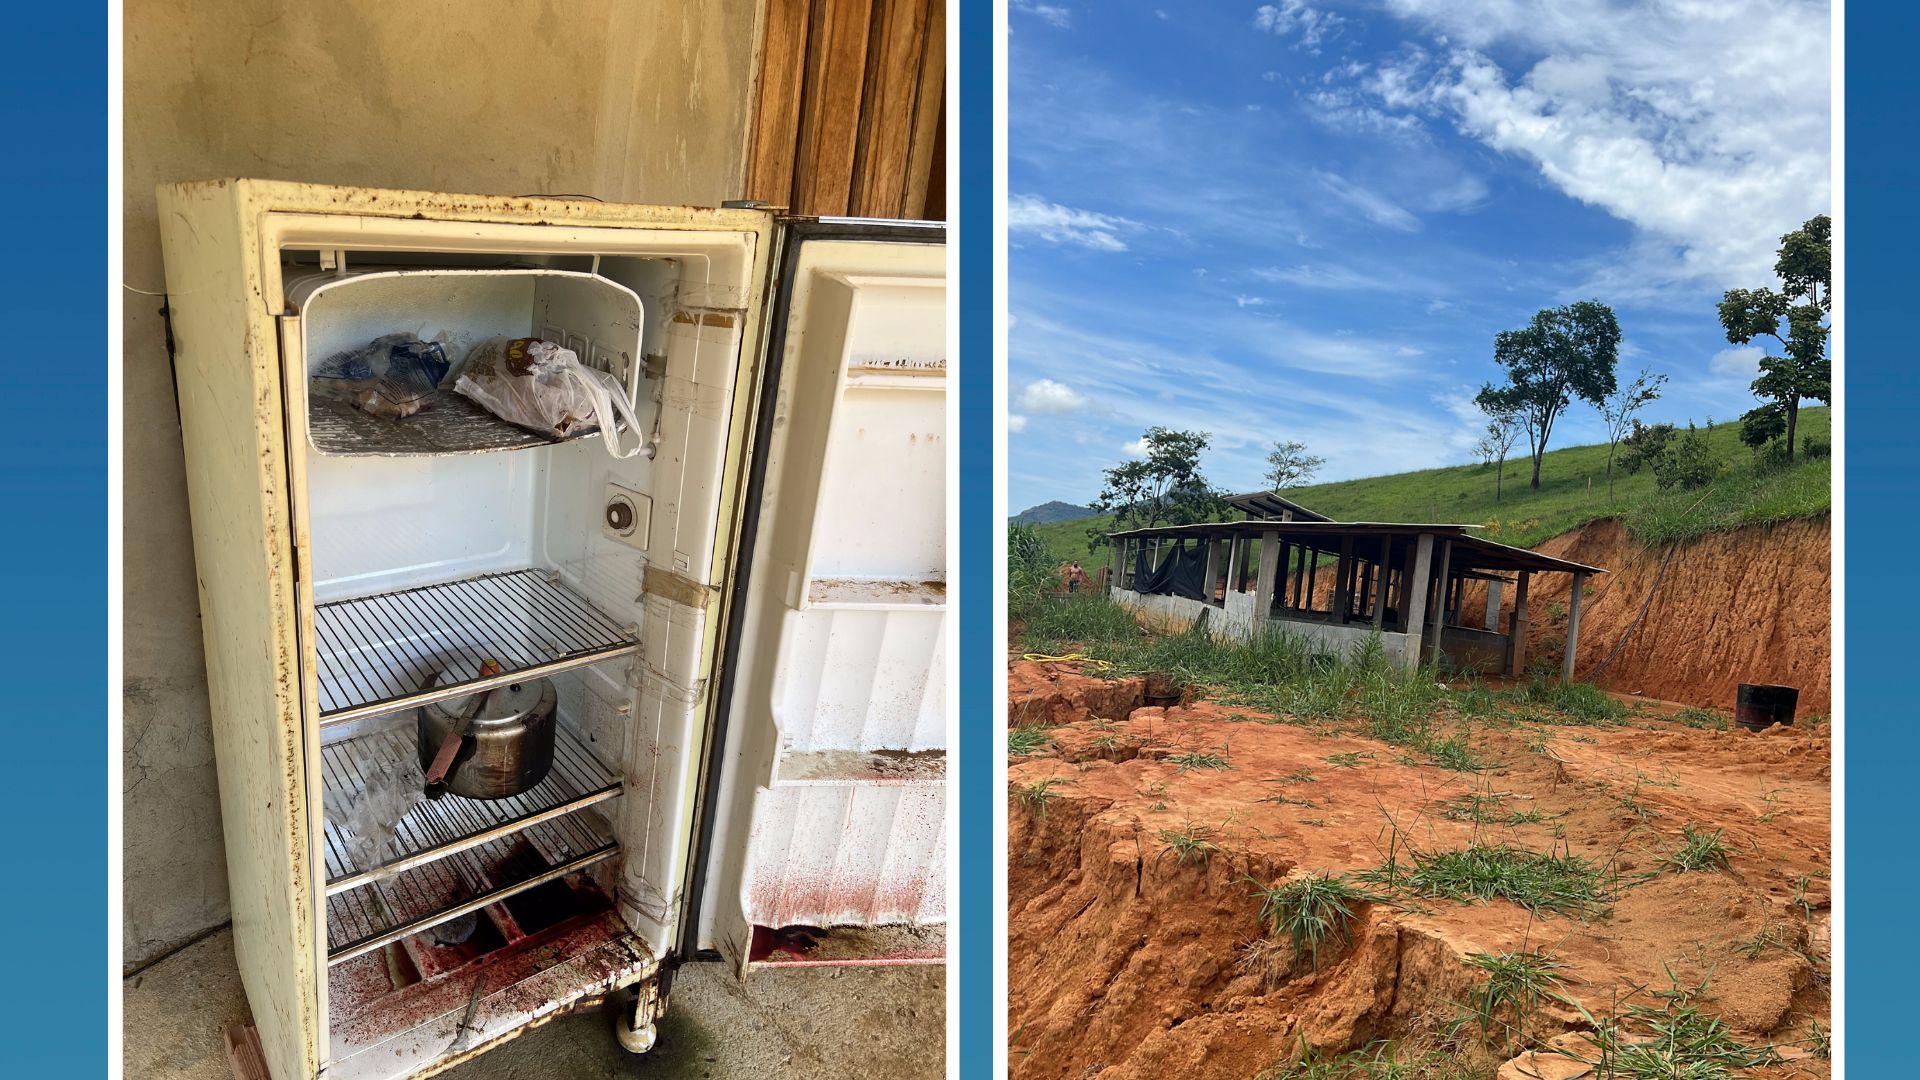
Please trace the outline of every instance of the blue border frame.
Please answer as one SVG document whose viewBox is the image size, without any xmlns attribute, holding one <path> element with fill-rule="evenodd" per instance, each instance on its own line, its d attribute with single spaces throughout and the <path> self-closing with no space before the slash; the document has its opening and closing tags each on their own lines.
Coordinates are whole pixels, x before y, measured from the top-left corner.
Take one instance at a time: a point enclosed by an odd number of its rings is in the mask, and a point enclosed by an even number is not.
<svg viewBox="0 0 1920 1080">
<path fill-rule="evenodd" d="M 105 5 L 39 5 L 12 12 L 10 37 L 17 45 L 0 71 L 0 115 L 16 153 L 0 184 L 13 213 L 8 257 L 0 271 L 0 315 L 17 342 L 0 371 L 0 394 L 13 415 L 0 428 L 0 465 L 12 522 L 0 535 L 0 590 L 10 609 L 0 651 L 13 671 L 7 798 L 12 836 L 33 835 L 33 866 L 16 865 L 0 897 L 0 919 L 11 928 L 9 967 L 29 975 L 1 1028 L 0 1073 L 17 1076 L 98 1076 L 107 1070 L 108 1004 L 119 991 L 108 956 L 109 908 L 107 797 L 114 770 L 107 760 L 109 726 L 120 722 L 105 668 L 108 651 L 107 388 L 117 344 L 108 340 L 102 261 L 108 250 L 110 156 L 104 138 L 108 85 Z"/>
<path fill-rule="evenodd" d="M 950 1062 L 957 1054 L 960 1077 L 989 1077 L 994 1073 L 993 884 L 1002 870 L 993 854 L 992 761 L 1000 723 L 994 715 L 994 681 L 1002 676 L 993 646 L 994 572 L 995 413 L 993 267 L 995 196 L 993 162 L 994 102 L 994 4 L 955 4 L 960 48 L 957 167 L 950 173 L 958 180 L 960 333 L 959 395 L 960 569 L 963 584 L 958 618 L 960 638 L 958 793 L 953 811 L 961 822 L 957 881 L 951 882 L 964 934 L 958 956 L 951 957 L 959 982 L 959 1044 L 948 1048 Z"/>
<path fill-rule="evenodd" d="M 1920 479 L 1915 472 L 1916 380 L 1911 319 L 1915 259 L 1920 253 L 1920 223 L 1914 201 L 1920 193 L 1920 148 L 1914 141 L 1914 111 L 1920 77 L 1912 52 L 1920 36 L 1920 10 L 1907 3 L 1854 3 L 1847 12 L 1845 98 L 1846 189 L 1843 317 L 1845 558 L 1851 574 L 1846 593 L 1844 826 L 1848 856 L 1844 872 L 1845 996 L 1842 1055 L 1849 1074 L 1859 1077 L 1912 1075 L 1909 1005 L 1904 976 L 1917 878 L 1906 829 L 1911 812 L 1902 797 L 1914 789 L 1920 751 L 1910 682 L 1912 633 L 1887 621 L 1883 570 L 1911 563 Z M 1908 610 L 1896 595 L 1894 612 Z"/>
</svg>

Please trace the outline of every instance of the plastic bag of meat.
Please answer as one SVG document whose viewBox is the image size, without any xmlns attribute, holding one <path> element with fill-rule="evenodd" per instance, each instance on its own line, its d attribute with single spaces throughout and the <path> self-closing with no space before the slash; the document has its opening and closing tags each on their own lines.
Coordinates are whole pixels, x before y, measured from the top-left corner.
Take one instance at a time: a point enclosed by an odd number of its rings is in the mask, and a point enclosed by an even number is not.
<svg viewBox="0 0 1920 1080">
<path fill-rule="evenodd" d="M 641 451 L 643 438 L 623 388 L 611 375 L 582 365 L 574 352 L 542 338 L 495 338 L 481 344 L 470 353 L 464 369 L 454 383 L 454 389 L 509 423 L 554 439 L 569 439 L 600 430 L 609 454 L 617 458 L 628 458 Z M 635 444 L 623 450 L 616 424 L 622 419 Z"/>
<path fill-rule="evenodd" d="M 424 410 L 451 366 L 441 343 L 424 341 L 410 332 L 384 335 L 365 346 L 333 354 L 320 363 L 311 377 L 314 394 L 343 400 L 372 415 L 397 420 Z"/>
</svg>

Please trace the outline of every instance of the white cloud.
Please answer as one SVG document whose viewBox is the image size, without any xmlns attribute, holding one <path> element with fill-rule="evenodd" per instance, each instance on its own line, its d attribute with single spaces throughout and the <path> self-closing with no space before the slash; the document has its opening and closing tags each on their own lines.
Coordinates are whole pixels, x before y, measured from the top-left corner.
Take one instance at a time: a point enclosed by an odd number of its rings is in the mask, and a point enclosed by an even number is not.
<svg viewBox="0 0 1920 1080">
<path fill-rule="evenodd" d="M 1012 233 L 1029 233 L 1051 243 L 1077 245 L 1095 250 L 1117 252 L 1127 250 L 1127 243 L 1118 235 L 1121 231 L 1138 227 L 1138 223 L 1125 218 L 1062 206 L 1033 195 L 1018 195 L 1009 199 L 1007 207 L 1008 230 Z"/>
<path fill-rule="evenodd" d="M 1257 269 L 1252 272 L 1256 278 L 1277 284 L 1337 291 L 1397 291 L 1401 285 L 1382 278 L 1347 267 L 1327 264 L 1317 265 L 1301 264 L 1296 266 Z"/>
<path fill-rule="evenodd" d="M 1143 437 L 1123 444 L 1122 449 L 1127 455 L 1135 457 L 1144 457 L 1150 449 L 1150 441 Z"/>
<path fill-rule="evenodd" d="M 1030 383 L 1024 390 L 1019 400 L 1019 406 L 1029 413 L 1056 414 L 1076 411 L 1086 406 L 1089 401 L 1086 396 L 1061 383 L 1045 378 Z"/>
<path fill-rule="evenodd" d="M 1019 414 L 1009 414 L 1007 418 L 1007 429 L 1010 434 L 1017 434 L 1025 431 L 1027 426 L 1027 417 Z"/>
<path fill-rule="evenodd" d="M 1539 0 L 1495 0 L 1469 9 L 1442 0 L 1388 0 L 1391 10 L 1439 34 L 1444 56 L 1412 50 L 1362 83 L 1380 106 L 1443 117 L 1469 138 L 1531 163 L 1548 184 L 1637 228 L 1641 233 L 1618 258 L 1626 264 L 1595 271 L 1595 282 L 1638 288 L 1647 299 L 1680 284 L 1704 293 L 1739 284 L 1767 282 L 1778 236 L 1830 207 L 1830 9 L 1818 0 L 1748 0 L 1589 5 Z"/>
<path fill-rule="evenodd" d="M 1010 10 L 1017 11 L 1036 17 L 1050 25 L 1063 30 L 1071 27 L 1071 11 L 1065 7 L 1034 2 L 1034 0 L 1011 0 Z"/>
<path fill-rule="evenodd" d="M 1309 6 L 1302 0 L 1282 0 L 1277 4 L 1262 5 L 1255 10 L 1254 25 L 1260 30 L 1283 37 L 1299 32 L 1299 46 L 1317 55 L 1321 44 L 1327 34 L 1336 30 L 1344 21 L 1341 16 Z"/>
<path fill-rule="evenodd" d="M 1723 349 L 1713 354 L 1709 362 L 1709 370 L 1712 376 L 1750 381 L 1758 376 L 1760 359 L 1765 351 L 1759 346 L 1749 345 Z"/>
<path fill-rule="evenodd" d="M 1306 113 L 1312 119 L 1330 129 L 1349 133 L 1377 135 L 1408 139 L 1425 139 L 1425 130 L 1419 117 L 1407 113 L 1394 114 L 1360 101 L 1352 90 L 1316 90 L 1303 98 Z"/>
<path fill-rule="evenodd" d="M 1419 230 L 1421 226 L 1419 218 L 1405 208 L 1387 197 L 1330 173 L 1320 173 L 1319 178 L 1323 187 L 1338 200 L 1376 224 L 1399 231 L 1410 232 Z"/>
<path fill-rule="evenodd" d="M 1260 297 L 1238 295 L 1234 298 L 1237 306 L 1242 308 L 1264 306 L 1269 303 L 1267 299 Z"/>
</svg>

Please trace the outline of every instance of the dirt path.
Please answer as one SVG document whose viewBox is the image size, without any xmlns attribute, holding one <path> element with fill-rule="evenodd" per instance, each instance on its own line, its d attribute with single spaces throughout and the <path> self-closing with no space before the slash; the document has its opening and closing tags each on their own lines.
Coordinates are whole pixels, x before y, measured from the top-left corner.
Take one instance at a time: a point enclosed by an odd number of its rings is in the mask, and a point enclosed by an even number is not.
<svg viewBox="0 0 1920 1080">
<path fill-rule="evenodd" d="M 1693 730 L 1649 714 L 1624 727 L 1558 726 L 1494 718 L 1471 721 L 1473 751 L 1489 766 L 1480 772 L 1450 772 L 1402 749 L 1325 727 L 1301 726 L 1214 703 L 1138 708 L 1143 687 L 1080 676 L 1058 665 L 1012 664 L 1010 723 L 1052 723 L 1055 745 L 1011 762 L 1009 1013 L 1014 1076 L 1032 1078 L 1250 1077 L 1286 1057 L 1302 1039 L 1324 1055 L 1385 1038 L 1439 1045 L 1473 984 L 1466 955 L 1543 948 L 1564 963 L 1568 994 L 1598 1016 L 1672 985 L 1709 985 L 1699 1004 L 1753 1043 L 1802 1041 L 1827 1020 L 1828 736 L 1780 728 L 1765 734 Z M 1349 945 L 1321 954 L 1317 970 L 1289 950 L 1264 949 L 1254 889 L 1310 873 L 1345 874 L 1476 843 L 1570 853 L 1607 867 L 1617 899 L 1588 917 L 1534 916 L 1510 902 L 1465 903 L 1431 899 L 1362 905 Z M 1731 855 L 1726 871 L 1681 872 L 1662 867 L 1689 827 L 1721 833 Z M 1796 1059 L 1751 1075 L 1826 1077 L 1826 1062 L 1791 1051 Z M 1575 1010 L 1556 1005 L 1543 1019 L 1547 1032 L 1583 1026 Z M 1169 761 L 1183 753 L 1225 759 L 1224 770 Z M 1505 1055 L 1468 1055 L 1490 1077 Z M 1182 836 L 1214 846 L 1181 859 Z M 1040 802 L 1017 794 L 1047 781 Z"/>
</svg>

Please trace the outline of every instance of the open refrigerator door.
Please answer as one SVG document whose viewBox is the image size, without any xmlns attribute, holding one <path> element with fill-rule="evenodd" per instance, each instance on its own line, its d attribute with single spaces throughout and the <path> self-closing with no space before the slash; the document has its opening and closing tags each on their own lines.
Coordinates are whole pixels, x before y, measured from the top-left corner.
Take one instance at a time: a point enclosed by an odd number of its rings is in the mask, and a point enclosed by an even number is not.
<svg viewBox="0 0 1920 1080">
<path fill-rule="evenodd" d="M 780 259 L 781 289 L 769 313 L 768 356 L 739 560 L 748 570 L 734 581 L 717 711 L 718 767 L 710 769 L 692 890 L 702 903 L 689 948 L 717 950 L 743 969 L 760 964 L 939 961 L 944 949 L 947 630 L 947 357 L 944 229 L 938 226 L 818 220 L 791 225 Z"/>
</svg>

